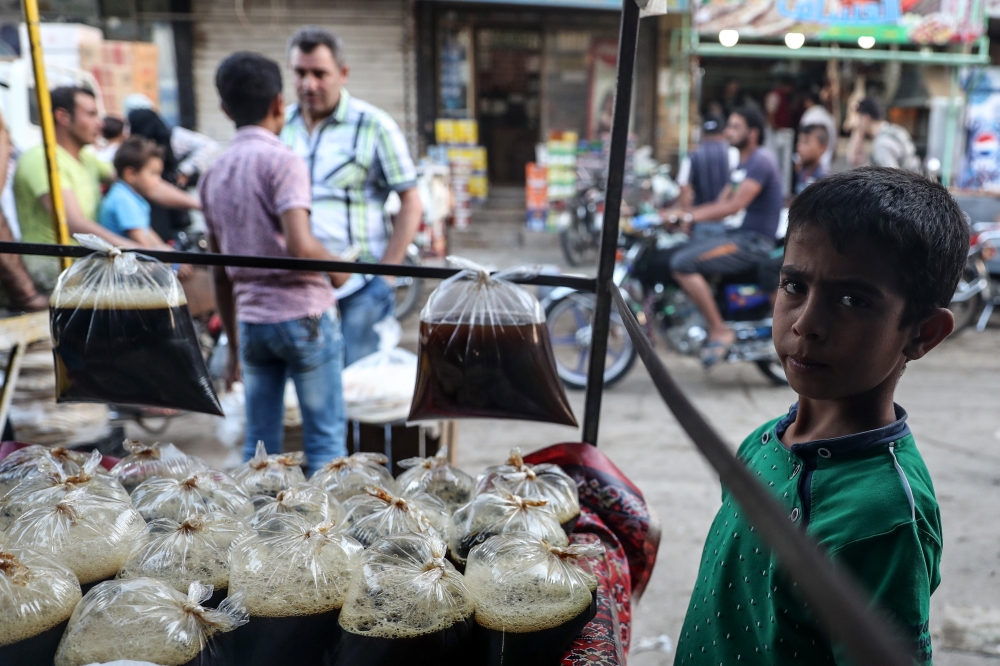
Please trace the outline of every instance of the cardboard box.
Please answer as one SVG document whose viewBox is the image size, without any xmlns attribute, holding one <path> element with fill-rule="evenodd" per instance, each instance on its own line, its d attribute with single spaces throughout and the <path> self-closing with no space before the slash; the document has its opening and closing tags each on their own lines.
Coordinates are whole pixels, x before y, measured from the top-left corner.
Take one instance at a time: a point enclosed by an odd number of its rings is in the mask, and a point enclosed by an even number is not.
<svg viewBox="0 0 1000 666">
<path fill-rule="evenodd" d="M 159 105 L 158 56 L 158 46 L 152 43 L 137 42 L 132 44 L 132 84 L 134 92 L 146 95 L 155 105 Z"/>
</svg>

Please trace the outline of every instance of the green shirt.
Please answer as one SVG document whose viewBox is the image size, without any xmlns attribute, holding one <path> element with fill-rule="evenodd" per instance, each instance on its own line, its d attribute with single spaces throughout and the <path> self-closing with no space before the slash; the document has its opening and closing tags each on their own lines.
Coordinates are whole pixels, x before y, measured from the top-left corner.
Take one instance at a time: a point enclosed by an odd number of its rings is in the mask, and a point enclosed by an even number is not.
<svg viewBox="0 0 1000 666">
<path fill-rule="evenodd" d="M 57 243 L 57 238 L 53 227 L 51 215 L 39 201 L 40 197 L 49 193 L 50 187 L 43 145 L 38 145 L 26 151 L 18 161 L 13 188 L 23 242 L 42 243 Z M 101 197 L 100 181 L 110 179 L 113 170 L 111 165 L 100 161 L 88 147 L 81 150 L 78 161 L 60 146 L 56 146 L 57 163 L 62 189 L 73 192 L 83 216 L 89 220 L 96 221 Z"/>
<path fill-rule="evenodd" d="M 787 449 L 779 438 L 794 420 L 797 408 L 757 430 L 741 446 L 737 455 L 784 506 L 791 521 L 804 527 L 837 564 L 850 571 L 869 593 L 876 604 L 891 615 L 912 641 L 919 664 L 931 664 L 931 640 L 928 627 L 930 596 L 940 582 L 939 566 L 942 546 L 940 515 L 930 476 L 905 423 L 906 413 L 897 406 L 897 422 L 884 428 L 852 436 L 795 445 Z M 675 665 L 729 665 L 744 661 L 760 664 L 851 664 L 842 648 L 832 645 L 797 594 L 775 558 L 746 521 L 736 500 L 724 488 L 721 507 L 707 537 L 701 566 L 677 647 Z"/>
</svg>

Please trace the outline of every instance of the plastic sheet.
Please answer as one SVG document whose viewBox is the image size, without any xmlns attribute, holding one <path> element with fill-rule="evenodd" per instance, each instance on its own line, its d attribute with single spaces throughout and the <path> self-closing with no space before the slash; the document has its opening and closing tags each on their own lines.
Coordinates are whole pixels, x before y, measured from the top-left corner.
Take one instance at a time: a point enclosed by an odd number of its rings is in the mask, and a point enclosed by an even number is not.
<svg viewBox="0 0 1000 666">
<path fill-rule="evenodd" d="M 181 522 L 190 517 L 216 511 L 221 511 L 247 521 L 253 516 L 253 506 L 249 496 L 240 484 L 224 473 L 216 471 L 195 472 L 185 479 L 161 478 L 151 479 L 141 484 L 133 491 L 131 501 L 146 521 L 150 521 L 163 518 Z"/>
<path fill-rule="evenodd" d="M 206 366 L 188 308 L 184 291 L 170 267 L 147 256 L 130 252 L 122 252 L 97 236 L 76 234 L 75 239 L 95 253 L 77 261 L 61 274 L 50 299 L 50 318 L 57 377 L 57 402 L 89 402 L 144 405 L 223 415 Z"/>
<path fill-rule="evenodd" d="M 130 500 L 128 494 L 115 477 L 98 471 L 102 457 L 99 452 L 93 451 L 80 472 L 76 474 L 67 474 L 59 464 L 49 460 L 41 460 L 35 473 L 23 480 L 0 500 L 0 530 L 7 530 L 13 522 L 28 509 L 56 505 L 72 491 L 79 489 L 96 496 L 120 501 L 128 504 Z"/>
<path fill-rule="evenodd" d="M 396 483 L 391 474 L 385 466 L 388 462 L 388 458 L 382 454 L 368 453 L 356 453 L 350 456 L 335 458 L 313 474 L 310 481 L 316 485 L 325 489 L 342 503 L 356 495 L 364 495 L 368 486 L 380 487 L 391 493 L 397 493 Z"/>
<path fill-rule="evenodd" d="M 477 493 L 487 492 L 493 487 L 496 479 L 502 479 L 511 492 L 522 497 L 534 499 L 544 499 L 549 503 L 549 507 L 567 532 L 572 531 L 572 527 L 581 512 L 576 481 L 557 465 L 548 463 L 536 465 L 525 464 L 520 447 L 514 447 L 507 462 L 503 465 L 488 467 L 477 479 Z"/>
<path fill-rule="evenodd" d="M 451 516 L 443 502 L 434 496 L 423 493 L 414 494 L 404 497 L 394 495 L 381 488 L 369 487 L 365 495 L 360 495 L 350 498 L 345 504 L 345 521 L 349 533 L 366 547 L 386 536 L 410 532 L 433 534 L 444 540 L 451 531 L 452 525 Z"/>
<path fill-rule="evenodd" d="M 311 525 L 327 522 L 338 524 L 342 523 L 344 518 L 344 510 L 341 504 L 325 490 L 308 482 L 299 482 L 278 493 L 276 497 L 264 496 L 256 496 L 253 501 L 255 512 L 251 525 L 255 526 L 273 515 L 298 515 Z"/>
<path fill-rule="evenodd" d="M 27 510 L 9 528 L 8 537 L 14 545 L 42 550 L 69 567 L 84 585 L 114 577 L 127 557 L 133 540 L 141 533 L 144 523 L 140 515 L 129 503 L 92 494 L 82 488 L 69 493 L 54 505 L 40 506 Z"/>
<path fill-rule="evenodd" d="M 186 454 L 170 443 L 164 444 L 155 443 L 150 445 L 126 439 L 123 446 L 130 453 L 112 468 L 111 472 L 130 493 L 141 483 L 151 478 L 165 477 L 183 479 L 195 472 L 209 469 L 208 464 L 200 458 Z"/>
<path fill-rule="evenodd" d="M 5 543 L 0 534 L 0 664 L 51 664 L 64 628 L 81 596 L 80 584 L 73 572 L 49 555 L 30 548 L 15 547 Z"/>
<path fill-rule="evenodd" d="M 210 652 L 210 640 L 217 634 L 231 631 L 247 621 L 241 597 L 232 594 L 215 610 L 201 606 L 212 594 L 212 587 L 193 582 L 185 596 L 165 583 L 149 578 L 132 579 L 103 582 L 86 594 L 74 610 L 56 655 L 55 666 L 86 666 L 91 663 L 127 659 L 152 662 L 161 666 L 181 666 Z"/>
<path fill-rule="evenodd" d="M 516 532 L 525 532 L 556 546 L 565 546 L 569 544 L 568 538 L 545 499 L 525 498 L 514 494 L 500 479 L 490 491 L 478 495 L 468 504 L 459 509 L 454 516 L 454 528 L 450 544 L 451 556 L 458 563 L 464 565 L 472 550 L 495 535 Z"/>
<path fill-rule="evenodd" d="M 471 551 L 466 571 L 466 582 L 476 601 L 475 663 L 491 666 L 516 663 L 520 666 L 553 666 L 560 663 L 562 656 L 583 628 L 595 616 L 598 581 L 587 558 L 600 556 L 605 551 L 595 535 L 589 535 L 586 542 L 556 548 L 526 533 L 511 533 L 495 536 Z"/>
<path fill-rule="evenodd" d="M 166 583 L 180 592 L 185 592 L 194 581 L 213 586 L 213 596 L 220 602 L 229 586 L 229 551 L 237 540 L 245 537 L 251 532 L 244 522 L 224 512 L 211 512 L 191 517 L 180 523 L 167 519 L 159 519 L 148 524 L 132 543 L 129 554 L 118 575 L 119 579 L 153 578 Z"/>
<path fill-rule="evenodd" d="M 79 473 L 91 454 L 58 447 L 50 447 L 35 444 L 19 449 L 0 461 L 0 499 L 22 480 L 37 473 L 39 464 L 45 459 L 54 462 L 60 466 L 65 474 L 74 475 Z M 102 468 L 98 467 L 94 473 L 106 473 Z"/>
<path fill-rule="evenodd" d="M 513 272 L 490 275 L 486 269 L 466 260 L 449 258 L 452 264 L 465 270 L 443 282 L 431 295 L 421 314 L 417 384 L 409 417 L 411 421 L 457 418 L 502 418 L 549 422 L 573 426 L 577 423 L 558 375 L 542 307 L 530 292 L 504 278 Z"/>
<path fill-rule="evenodd" d="M 336 646 L 338 633 L 334 628 L 352 576 L 359 567 L 363 546 L 330 522 L 312 526 L 296 515 L 275 515 L 260 524 L 255 534 L 237 543 L 231 553 L 230 592 L 245 595 L 251 620 L 234 634 L 236 662 L 242 666 L 270 666 L 274 664 L 295 664 L 299 666 L 320 666 Z"/>
<path fill-rule="evenodd" d="M 268 455 L 263 442 L 257 442 L 255 457 L 233 470 L 232 475 L 251 496 L 260 495 L 276 496 L 279 492 L 290 487 L 295 483 L 306 480 L 302 468 L 305 455 L 301 452 Z"/>
<path fill-rule="evenodd" d="M 396 479 L 401 494 L 426 493 L 436 496 L 444 502 L 450 512 L 454 512 L 461 506 L 470 501 L 476 486 L 475 479 L 464 471 L 450 464 L 448 457 L 448 447 L 442 447 L 435 456 L 427 458 L 411 458 L 400 461 L 399 466 L 409 468 Z"/>
<path fill-rule="evenodd" d="M 469 640 L 473 623 L 474 601 L 462 577 L 445 558 L 446 546 L 438 537 L 410 533 L 390 536 L 375 543 L 364 555 L 362 567 L 353 578 L 340 618 L 340 626 L 344 630 L 333 662 L 334 666 L 386 666 L 400 664 L 446 666 L 475 663 L 468 660 Z"/>
<path fill-rule="evenodd" d="M 407 350 L 398 348 L 401 336 L 401 328 L 396 320 L 390 317 L 375 324 L 374 328 L 379 337 L 379 350 L 358 360 L 343 370 L 342 376 L 344 399 L 348 419 L 368 423 L 389 423 L 406 419 L 412 400 L 417 371 L 417 356 Z"/>
</svg>

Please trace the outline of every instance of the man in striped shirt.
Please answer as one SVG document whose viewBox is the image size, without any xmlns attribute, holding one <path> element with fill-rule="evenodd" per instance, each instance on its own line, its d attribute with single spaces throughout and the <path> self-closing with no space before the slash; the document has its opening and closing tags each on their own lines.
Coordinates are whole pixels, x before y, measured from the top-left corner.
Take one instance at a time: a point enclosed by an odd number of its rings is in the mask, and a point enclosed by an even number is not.
<svg viewBox="0 0 1000 666">
<path fill-rule="evenodd" d="M 419 226 L 423 211 L 416 185 L 416 171 L 401 130 L 387 113 L 350 95 L 344 87 L 349 74 L 340 39 L 322 28 L 304 27 L 289 40 L 289 66 L 292 71 L 299 103 L 289 107 L 281 140 L 308 163 L 312 187 L 312 231 L 331 253 L 344 256 L 356 249 L 362 262 L 401 263 Z M 378 276 L 355 276 L 337 291 L 345 342 L 347 364 L 378 350 L 378 339 L 372 325 L 394 313 L 394 293 L 387 281 Z M 402 206 L 390 229 L 382 210 L 391 191 L 399 194 Z"/>
</svg>

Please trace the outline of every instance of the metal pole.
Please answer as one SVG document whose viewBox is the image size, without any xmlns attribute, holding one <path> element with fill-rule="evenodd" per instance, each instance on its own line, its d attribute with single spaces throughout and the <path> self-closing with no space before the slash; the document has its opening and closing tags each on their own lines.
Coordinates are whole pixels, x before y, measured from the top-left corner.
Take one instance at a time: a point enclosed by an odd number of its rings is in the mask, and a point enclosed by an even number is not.
<svg viewBox="0 0 1000 666">
<path fill-rule="evenodd" d="M 680 104 L 679 137 L 678 153 L 679 161 L 683 161 L 688 156 L 690 132 L 690 120 L 689 116 L 690 106 L 690 92 L 692 77 L 691 51 L 688 45 L 690 29 L 690 12 L 686 10 L 682 16 L 681 39 L 682 48 L 675 54 L 670 54 L 681 62 L 685 74 L 681 88 Z"/>
<path fill-rule="evenodd" d="M 37 0 L 24 0 L 24 8 L 34 72 L 35 86 L 48 172 L 52 222 L 57 242 L 62 245 L 68 245 L 70 241 L 60 179 L 57 166 L 55 129 L 41 43 L 39 14 Z M 60 261 L 63 269 L 69 268 L 71 262 L 70 257 L 61 257 Z"/>
<path fill-rule="evenodd" d="M 957 129 L 957 119 L 959 111 L 958 100 L 959 93 L 958 70 L 950 66 L 950 86 L 942 160 L 941 181 L 943 186 L 951 187 L 954 168 L 955 136 Z"/>
<path fill-rule="evenodd" d="M 600 245 L 596 287 L 596 301 L 592 324 L 592 332 L 582 440 L 596 446 L 598 433 L 607 347 L 610 326 L 611 300 L 610 291 L 615 264 L 629 128 L 632 92 L 640 16 L 640 9 L 635 0 L 623 0 L 618 54 L 616 90 L 611 138 L 605 212 Z"/>
</svg>

